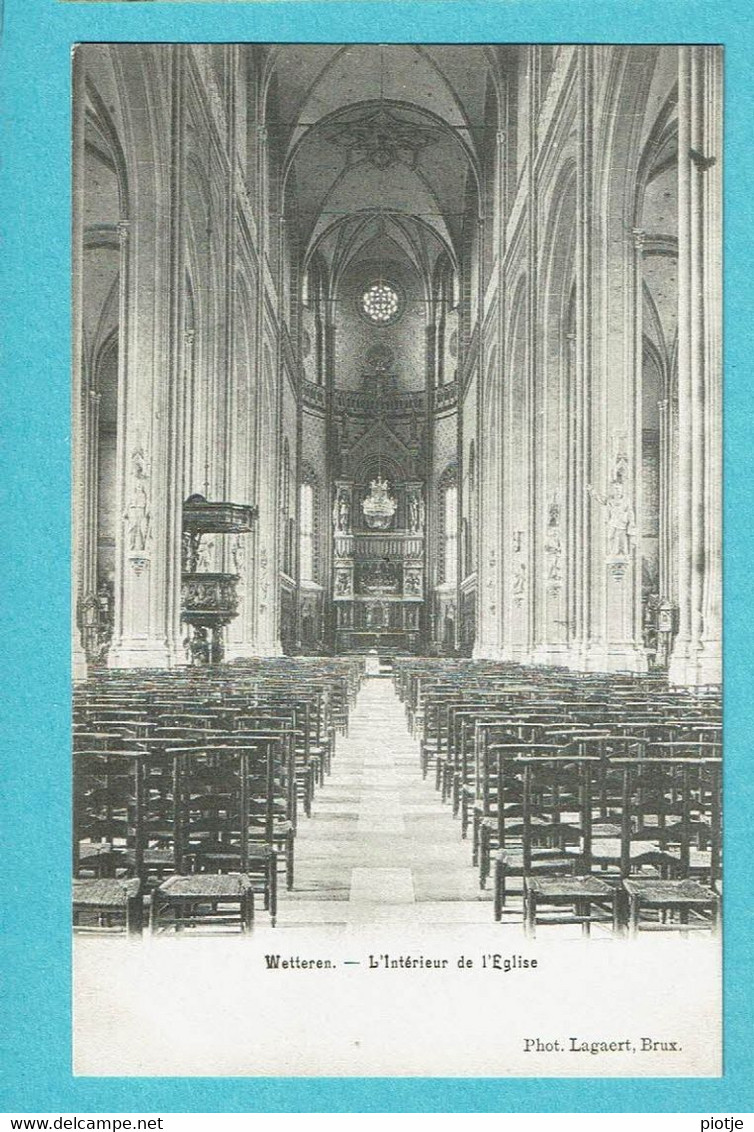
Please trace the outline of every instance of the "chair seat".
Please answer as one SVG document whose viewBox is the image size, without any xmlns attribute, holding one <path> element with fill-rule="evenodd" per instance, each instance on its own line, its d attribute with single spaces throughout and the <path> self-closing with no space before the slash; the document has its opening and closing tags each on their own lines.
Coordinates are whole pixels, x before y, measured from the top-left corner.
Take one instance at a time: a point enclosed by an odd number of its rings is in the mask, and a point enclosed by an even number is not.
<svg viewBox="0 0 754 1132">
<path fill-rule="evenodd" d="M 531 865 L 537 869 L 551 867 L 561 867 L 565 864 L 576 864 L 580 858 L 576 855 L 561 851 L 557 849 L 534 849 L 531 853 Z M 507 868 L 520 870 L 523 866 L 524 856 L 523 849 L 502 849 L 495 854 L 495 860 Z"/>
<path fill-rule="evenodd" d="M 672 905 L 707 905 L 718 900 L 718 895 L 713 889 L 694 880 L 685 879 L 679 880 L 665 880 L 653 878 L 628 878 L 623 881 L 623 886 L 630 896 L 638 897 L 643 905 L 662 907 L 668 907 Z"/>
<path fill-rule="evenodd" d="M 138 878 L 102 878 L 98 879 L 73 879 L 73 903 L 75 907 L 104 908 L 124 908 L 128 902 L 138 896 L 140 888 L 140 882 Z"/>
<path fill-rule="evenodd" d="M 115 871 L 118 865 L 127 865 L 130 860 L 129 853 L 125 846 L 114 846 L 108 843 L 84 843 L 79 846 L 78 856 L 79 870 L 84 873 L 100 872 L 111 873 Z"/>
<path fill-rule="evenodd" d="M 606 897 L 612 897 L 614 891 L 606 882 L 591 876 L 577 876 L 552 878 L 526 877 L 525 882 L 527 889 L 532 893 L 545 900 L 552 899 L 584 899 Z"/>
<path fill-rule="evenodd" d="M 230 861 L 239 862 L 241 856 L 240 849 L 218 847 L 207 849 L 203 847 L 198 855 L 201 861 L 213 861 L 226 863 Z M 261 843 L 257 844 L 252 843 L 248 847 L 247 855 L 250 862 L 267 861 L 277 855 L 275 849 L 266 844 Z"/>
<path fill-rule="evenodd" d="M 159 887 L 159 895 L 171 899 L 191 899 L 202 900 L 238 899 L 252 894 L 255 885 L 249 876 L 239 873 L 229 873 L 227 874 L 206 874 L 176 875 L 167 879 Z"/>
<path fill-rule="evenodd" d="M 79 860 L 82 862 L 108 856 L 116 851 L 110 843 L 88 843 L 84 842 L 79 847 Z"/>
<path fill-rule="evenodd" d="M 549 828 L 555 829 L 572 828 L 569 826 L 559 825 L 544 818 L 534 815 L 529 820 L 529 827 L 538 829 Z M 485 817 L 479 822 L 481 828 L 497 830 L 498 826 L 498 819 L 495 817 Z M 522 829 L 523 823 L 519 816 L 515 815 L 516 820 L 510 819 L 506 824 L 506 829 Z"/>
</svg>

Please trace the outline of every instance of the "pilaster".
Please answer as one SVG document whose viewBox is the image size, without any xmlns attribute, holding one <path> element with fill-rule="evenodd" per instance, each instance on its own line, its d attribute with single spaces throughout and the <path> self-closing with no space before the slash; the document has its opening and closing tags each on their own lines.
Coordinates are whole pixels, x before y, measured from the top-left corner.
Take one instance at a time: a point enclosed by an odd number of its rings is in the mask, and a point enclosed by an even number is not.
<svg viewBox="0 0 754 1132">
<path fill-rule="evenodd" d="M 721 552 L 721 477 L 720 408 L 721 374 L 720 337 L 721 301 L 720 185 L 721 48 L 701 46 L 679 46 L 679 216 L 678 373 L 679 465 L 678 534 L 679 578 L 679 626 L 668 672 L 671 682 L 688 685 L 719 683 L 721 676 L 720 556 Z"/>
</svg>

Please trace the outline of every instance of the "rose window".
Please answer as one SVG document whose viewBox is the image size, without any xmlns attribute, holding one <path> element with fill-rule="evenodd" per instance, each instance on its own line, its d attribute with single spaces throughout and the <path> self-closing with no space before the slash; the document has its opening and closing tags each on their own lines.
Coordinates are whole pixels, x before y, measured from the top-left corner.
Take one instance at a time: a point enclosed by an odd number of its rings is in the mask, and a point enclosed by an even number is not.
<svg viewBox="0 0 754 1132">
<path fill-rule="evenodd" d="M 374 284 L 367 289 L 362 296 L 361 302 L 363 313 L 373 322 L 379 325 L 385 325 L 395 320 L 399 312 L 400 302 L 397 291 L 387 283 L 380 282 Z"/>
</svg>

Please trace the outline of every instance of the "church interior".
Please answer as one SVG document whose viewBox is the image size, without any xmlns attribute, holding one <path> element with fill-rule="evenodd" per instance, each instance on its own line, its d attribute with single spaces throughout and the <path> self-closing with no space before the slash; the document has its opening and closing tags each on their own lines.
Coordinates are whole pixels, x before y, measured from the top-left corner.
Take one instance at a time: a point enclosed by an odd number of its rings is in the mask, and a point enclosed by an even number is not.
<svg viewBox="0 0 754 1132">
<path fill-rule="evenodd" d="M 645 931 L 716 931 L 721 896 L 722 50 L 705 46 L 265 44 L 80 44 L 73 57 L 73 916 L 77 932 L 248 933 L 261 925 L 490 923 L 519 932 L 625 937 Z"/>
</svg>

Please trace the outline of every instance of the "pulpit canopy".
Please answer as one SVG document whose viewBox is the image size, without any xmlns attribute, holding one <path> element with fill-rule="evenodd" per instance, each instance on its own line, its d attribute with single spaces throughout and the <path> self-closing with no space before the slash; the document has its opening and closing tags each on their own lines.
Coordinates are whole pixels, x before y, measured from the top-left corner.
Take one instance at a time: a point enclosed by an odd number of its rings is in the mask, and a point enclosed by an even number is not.
<svg viewBox="0 0 754 1132">
<path fill-rule="evenodd" d="M 256 506 L 227 502 L 209 502 L 203 496 L 196 494 L 189 497 L 183 505 L 183 530 L 195 535 L 210 534 L 228 534 L 250 532 L 258 516 L 258 510 Z"/>
</svg>

